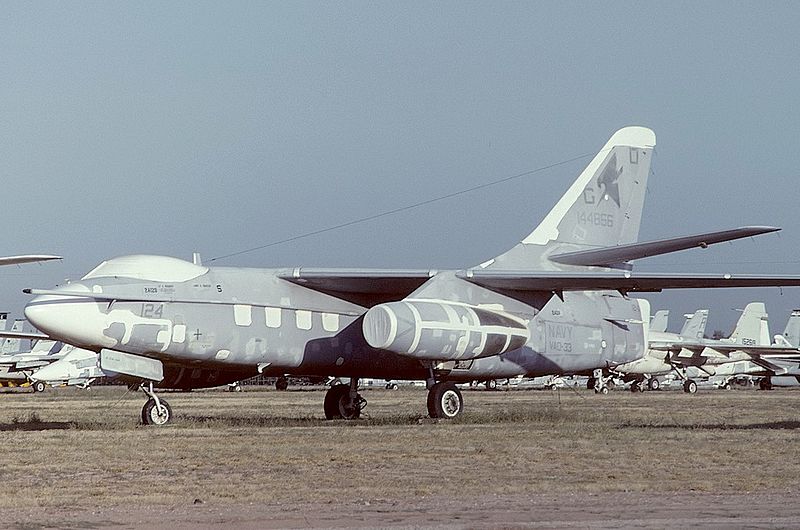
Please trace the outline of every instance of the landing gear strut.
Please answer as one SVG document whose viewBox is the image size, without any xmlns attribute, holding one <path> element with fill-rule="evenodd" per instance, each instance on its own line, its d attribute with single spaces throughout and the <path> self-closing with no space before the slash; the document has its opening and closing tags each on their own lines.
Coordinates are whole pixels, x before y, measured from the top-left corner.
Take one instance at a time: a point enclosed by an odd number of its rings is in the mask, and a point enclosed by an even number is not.
<svg viewBox="0 0 800 530">
<path fill-rule="evenodd" d="M 149 397 L 142 410 L 142 422 L 146 425 L 156 425 L 160 426 L 168 424 L 172 418 L 172 411 L 167 401 L 158 397 L 153 389 L 153 382 L 148 383 L 143 383 L 139 386 L 145 394 Z"/>
<path fill-rule="evenodd" d="M 360 418 L 361 412 L 368 402 L 358 393 L 358 378 L 352 378 L 349 385 L 345 384 L 334 384 L 326 393 L 324 401 L 324 410 L 326 419 L 343 419 L 352 420 Z"/>
</svg>

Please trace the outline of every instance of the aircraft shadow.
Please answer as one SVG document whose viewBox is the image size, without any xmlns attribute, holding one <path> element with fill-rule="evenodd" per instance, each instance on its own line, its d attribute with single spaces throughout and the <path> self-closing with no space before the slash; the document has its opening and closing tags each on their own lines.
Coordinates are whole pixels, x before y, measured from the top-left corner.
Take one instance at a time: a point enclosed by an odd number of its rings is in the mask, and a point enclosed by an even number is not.
<svg viewBox="0 0 800 530">
<path fill-rule="evenodd" d="M 626 427 L 649 429 L 672 429 L 695 430 L 761 430 L 800 430 L 800 421 L 777 421 L 749 424 L 728 424 L 724 423 L 706 424 L 674 425 L 656 425 L 644 423 L 626 423 L 621 426 Z"/>
<path fill-rule="evenodd" d="M 36 431 L 59 430 L 64 430 L 75 429 L 81 427 L 78 423 L 69 421 L 65 422 L 53 421 L 29 421 L 24 420 L 20 421 L 13 421 L 9 423 L 0 423 L 0 432 L 19 431 Z"/>
</svg>

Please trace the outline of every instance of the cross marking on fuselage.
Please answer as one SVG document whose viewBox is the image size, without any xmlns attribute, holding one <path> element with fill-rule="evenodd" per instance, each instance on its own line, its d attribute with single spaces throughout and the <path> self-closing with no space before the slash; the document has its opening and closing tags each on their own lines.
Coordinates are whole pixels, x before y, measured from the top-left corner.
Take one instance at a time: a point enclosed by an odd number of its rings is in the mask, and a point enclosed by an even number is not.
<svg viewBox="0 0 800 530">
<path fill-rule="evenodd" d="M 195 336 L 196 340 L 199 340 L 202 335 L 202 334 L 198 328 L 194 334 L 193 335 Z"/>
</svg>

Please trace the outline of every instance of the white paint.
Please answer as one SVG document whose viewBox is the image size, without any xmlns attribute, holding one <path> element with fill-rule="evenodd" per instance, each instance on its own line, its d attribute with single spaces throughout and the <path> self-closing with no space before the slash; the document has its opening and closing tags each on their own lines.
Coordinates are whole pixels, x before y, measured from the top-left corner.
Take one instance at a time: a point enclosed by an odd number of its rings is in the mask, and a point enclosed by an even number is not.
<svg viewBox="0 0 800 530">
<path fill-rule="evenodd" d="M 323 329 L 328 332 L 335 332 L 339 331 L 340 327 L 339 320 L 339 315 L 334 313 L 322 313 L 322 321 Z"/>
<path fill-rule="evenodd" d="M 186 336 L 186 326 L 182 324 L 174 325 L 172 332 L 172 343 L 184 343 Z"/>
<path fill-rule="evenodd" d="M 281 325 L 281 320 L 282 312 L 281 308 L 273 307 L 265 307 L 266 326 L 270 328 L 279 328 Z"/>
<path fill-rule="evenodd" d="M 252 323 L 252 306 L 238 304 L 234 306 L 234 317 L 236 325 L 241 326 L 250 326 Z"/>
<path fill-rule="evenodd" d="M 224 360 L 228 358 L 230 356 L 231 352 L 230 350 L 222 349 L 223 350 L 219 350 L 215 356 L 215 359 L 220 360 Z"/>
<path fill-rule="evenodd" d="M 103 277 L 120 277 L 161 282 L 183 282 L 200 276 L 208 272 L 208 268 L 175 258 L 166 256 L 140 255 L 131 255 L 116 258 L 105 261 L 87 274 L 82 279 L 87 279 Z"/>
<path fill-rule="evenodd" d="M 296 310 L 295 314 L 296 318 L 296 325 L 298 329 L 306 330 L 310 330 L 312 327 L 312 312 L 305 310 Z"/>
</svg>

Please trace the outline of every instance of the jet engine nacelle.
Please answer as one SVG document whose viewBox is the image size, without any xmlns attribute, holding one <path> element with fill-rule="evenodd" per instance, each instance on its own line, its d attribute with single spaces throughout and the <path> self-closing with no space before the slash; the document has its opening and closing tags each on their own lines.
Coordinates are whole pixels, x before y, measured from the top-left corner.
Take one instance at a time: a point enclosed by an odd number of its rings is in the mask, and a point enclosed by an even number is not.
<svg viewBox="0 0 800 530">
<path fill-rule="evenodd" d="M 427 360 L 465 360 L 497 355 L 520 348 L 529 340 L 530 333 L 524 321 L 506 313 L 479 307 L 443 301 L 423 300 L 405 300 L 373 306 L 365 315 L 363 322 L 363 330 L 366 341 L 372 347 Z"/>
</svg>

